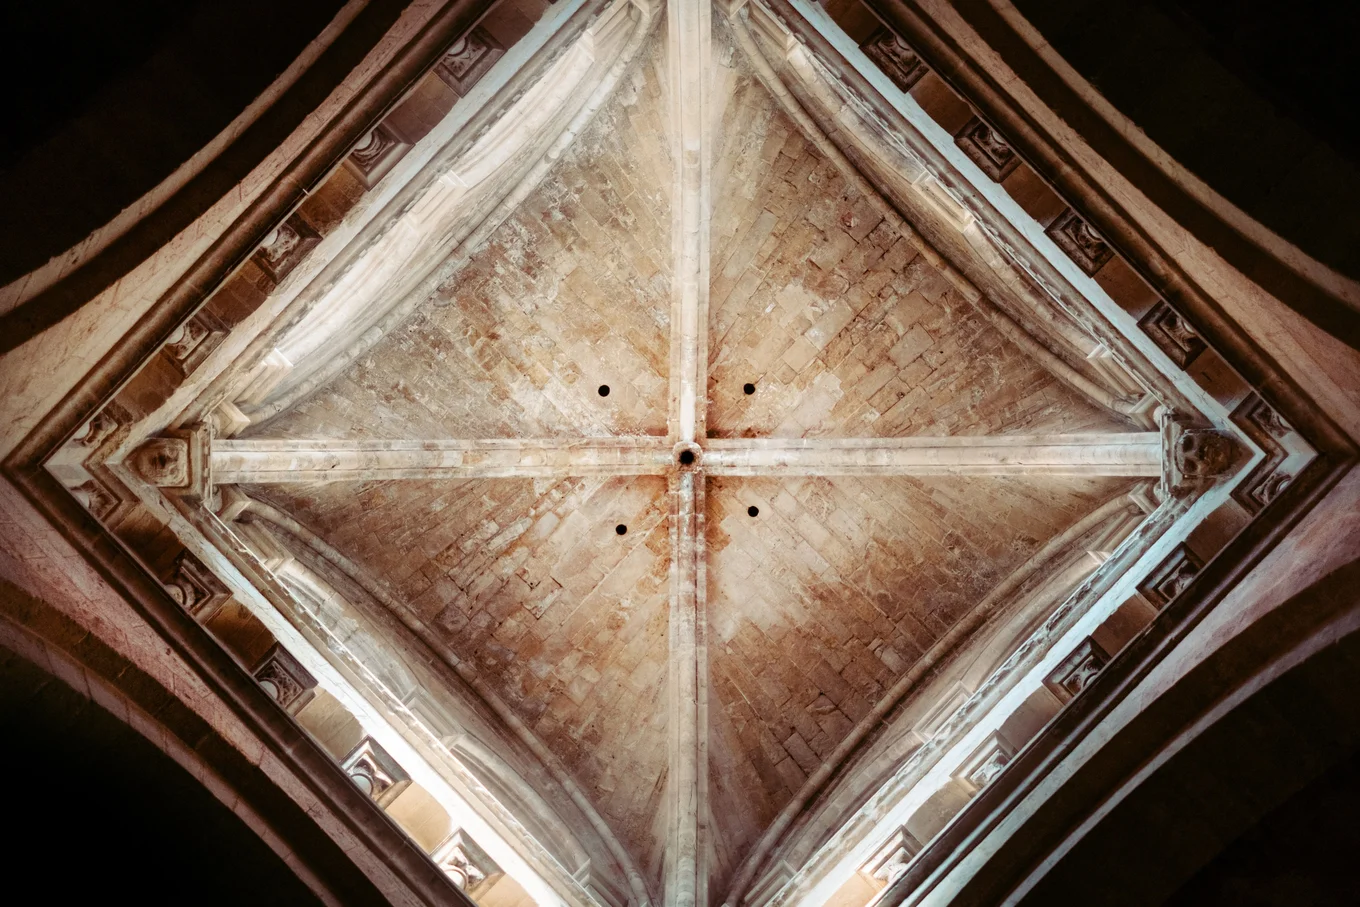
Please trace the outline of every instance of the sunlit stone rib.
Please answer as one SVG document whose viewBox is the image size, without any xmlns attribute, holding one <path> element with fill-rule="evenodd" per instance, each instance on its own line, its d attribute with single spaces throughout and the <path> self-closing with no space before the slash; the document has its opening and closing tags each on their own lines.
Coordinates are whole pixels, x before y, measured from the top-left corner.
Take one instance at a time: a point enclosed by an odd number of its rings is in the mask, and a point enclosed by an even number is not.
<svg viewBox="0 0 1360 907">
<path fill-rule="evenodd" d="M 1162 445 L 1159 432 L 1070 435 L 1029 435 L 966 437 L 921 437 L 873 439 L 747 439 L 711 440 L 703 456 L 704 471 L 713 475 L 745 476 L 760 475 L 1013 475 L 1026 474 L 1155 477 L 1162 473 Z"/>
<path fill-rule="evenodd" d="M 673 458 L 669 444 L 662 438 L 638 437 L 633 438 L 566 440 L 454 440 L 428 441 L 214 440 L 211 449 L 212 480 L 218 484 L 427 479 L 537 477 L 600 475 L 660 475 L 668 472 Z"/>
</svg>

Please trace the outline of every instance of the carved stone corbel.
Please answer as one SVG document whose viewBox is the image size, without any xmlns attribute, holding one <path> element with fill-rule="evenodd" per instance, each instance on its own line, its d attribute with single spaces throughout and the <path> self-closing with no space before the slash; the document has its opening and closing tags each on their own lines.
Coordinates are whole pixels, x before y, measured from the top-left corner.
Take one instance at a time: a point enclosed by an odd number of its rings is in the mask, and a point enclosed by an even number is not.
<svg viewBox="0 0 1360 907">
<path fill-rule="evenodd" d="M 1063 703 L 1069 701 L 1082 691 L 1099 672 L 1108 660 L 1107 654 L 1094 640 L 1088 637 L 1048 675 L 1044 682 L 1046 687 Z"/>
<path fill-rule="evenodd" d="M 979 791 L 994 779 L 1009 762 L 1016 752 L 1015 747 L 998 731 L 988 736 L 982 743 L 954 774 L 954 778 L 967 790 L 972 793 Z"/>
<path fill-rule="evenodd" d="M 190 552 L 184 551 L 177 557 L 171 571 L 161 578 L 172 598 L 186 611 L 200 621 L 206 620 L 230 598 L 230 592 L 222 582 Z"/>
<path fill-rule="evenodd" d="M 128 456 L 125 464 L 139 477 L 148 483 L 160 488 L 181 490 L 184 494 L 200 499 L 216 510 L 211 467 L 211 447 L 212 431 L 210 425 L 199 423 L 186 430 L 168 432 L 166 436 L 148 439 Z"/>
<path fill-rule="evenodd" d="M 460 828 L 443 841 L 430 856 L 458 888 L 470 894 L 484 889 L 503 874 L 502 869 Z"/>
<path fill-rule="evenodd" d="M 314 696 L 318 681 L 285 649 L 277 642 L 263 658 L 253 672 L 254 677 L 267 694 L 289 713 L 296 715 Z"/>
<path fill-rule="evenodd" d="M 1156 567 L 1138 587 L 1139 592 L 1147 601 L 1160 610 L 1178 596 L 1203 567 L 1202 560 L 1182 542 L 1157 568 Z"/>
<path fill-rule="evenodd" d="M 364 737 L 341 763 L 343 769 L 357 787 L 381 806 L 385 807 L 391 804 L 410 783 L 410 777 L 385 750 L 372 737 Z"/>
<path fill-rule="evenodd" d="M 862 873 L 872 878 L 891 884 L 906 870 L 912 859 L 922 848 L 922 842 L 909 832 L 906 827 L 901 827 L 894 832 L 861 869 Z"/>
<path fill-rule="evenodd" d="M 1162 433 L 1164 449 L 1164 483 L 1169 494 L 1180 496 L 1192 489 L 1231 473 L 1238 459 L 1239 447 L 1228 434 L 1211 429 L 1188 428 L 1178 417 L 1168 416 L 1163 418 Z"/>
</svg>

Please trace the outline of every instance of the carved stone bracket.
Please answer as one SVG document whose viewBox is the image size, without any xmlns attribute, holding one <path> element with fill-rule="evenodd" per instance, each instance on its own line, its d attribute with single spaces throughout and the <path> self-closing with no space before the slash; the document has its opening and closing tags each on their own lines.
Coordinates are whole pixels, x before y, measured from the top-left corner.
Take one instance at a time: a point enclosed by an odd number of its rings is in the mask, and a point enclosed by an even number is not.
<svg viewBox="0 0 1360 907">
<path fill-rule="evenodd" d="M 905 871 L 911 860 L 922 848 L 922 843 L 903 826 L 893 833 L 862 868 L 861 872 L 870 877 L 890 884 Z"/>
<path fill-rule="evenodd" d="M 286 649 L 276 643 L 263 658 L 253 672 L 253 676 L 269 696 L 291 714 L 296 714 L 314 697 L 317 681 Z"/>
<path fill-rule="evenodd" d="M 96 448 L 112 435 L 119 425 L 118 419 L 107 410 L 103 410 L 94 416 L 77 430 L 76 434 L 72 436 L 71 441 L 86 449 L 92 449 Z"/>
<path fill-rule="evenodd" d="M 209 503 L 213 503 L 213 486 L 211 456 L 211 427 L 205 424 L 198 424 L 189 429 L 171 432 L 167 436 L 150 438 L 130 454 L 126 462 L 132 471 L 149 484 L 166 489 L 180 489 Z"/>
<path fill-rule="evenodd" d="M 207 619 L 230 598 L 230 593 L 226 586 L 191 553 L 186 550 L 177 557 L 171 570 L 162 579 L 171 597 L 185 610 L 200 621 Z"/>
<path fill-rule="evenodd" d="M 861 49 L 870 60 L 891 79 L 896 86 L 904 92 L 909 91 L 929 70 L 922 60 L 901 38 L 885 28 L 880 28 L 861 44 Z"/>
<path fill-rule="evenodd" d="M 360 789 L 381 806 L 387 807 L 410 783 L 410 777 L 381 746 L 370 737 L 365 737 L 344 759 L 341 764 L 345 772 Z"/>
<path fill-rule="evenodd" d="M 1044 682 L 1047 688 L 1062 702 L 1068 702 L 1084 689 L 1108 661 L 1108 656 L 1094 640 L 1088 637 L 1048 675 Z"/>
<path fill-rule="evenodd" d="M 119 502 L 118 496 L 98 479 L 92 477 L 83 483 L 71 489 L 73 495 L 82 506 L 97 520 L 104 521 L 112 514 Z"/>
<path fill-rule="evenodd" d="M 1072 209 L 1068 208 L 1061 213 L 1046 230 L 1047 234 L 1064 253 L 1071 259 L 1088 275 L 1094 275 L 1112 258 L 1114 253 L 1102 236 Z"/>
<path fill-rule="evenodd" d="M 955 779 L 971 793 L 976 793 L 993 780 L 1009 762 L 1016 752 L 1015 747 L 997 731 L 990 734 L 973 753 L 958 769 L 954 774 Z"/>
<path fill-rule="evenodd" d="M 302 261 L 314 246 L 320 242 L 320 237 L 299 214 L 294 213 L 267 235 L 253 257 L 256 262 L 276 286 Z"/>
<path fill-rule="evenodd" d="M 1231 473 L 1239 458 L 1239 446 L 1229 435 L 1212 429 L 1187 428 L 1179 418 L 1172 416 L 1163 421 L 1163 435 L 1166 490 L 1175 495 L 1181 495 L 1202 484 Z"/>
<path fill-rule="evenodd" d="M 1181 370 L 1186 368 L 1208 347 L 1193 326 L 1164 300 L 1160 300 L 1139 320 L 1139 327 Z"/>
<path fill-rule="evenodd" d="M 461 829 L 454 832 L 437 847 L 431 856 L 435 863 L 453 882 L 460 889 L 471 894 L 485 890 L 503 874 L 501 868 Z"/>
<path fill-rule="evenodd" d="M 976 165 L 993 181 L 1000 182 L 1016 169 L 1021 161 L 1020 157 L 1008 142 L 990 126 L 975 115 L 966 123 L 955 137 L 955 142 Z"/>
<path fill-rule="evenodd" d="M 466 95 L 505 52 L 499 43 L 484 29 L 477 27 L 459 39 L 447 50 L 435 69 L 440 78 L 461 96 Z"/>
<path fill-rule="evenodd" d="M 1298 442 L 1297 434 L 1258 394 L 1252 393 L 1231 415 L 1231 419 L 1264 451 L 1265 457 L 1233 491 L 1233 496 L 1249 513 L 1256 514 L 1278 496 L 1292 480 L 1294 474 L 1284 466 L 1289 457 L 1288 442 Z"/>
<path fill-rule="evenodd" d="M 177 328 L 167 340 L 163 348 L 165 353 L 183 376 L 188 377 L 224 339 L 227 332 L 220 320 L 207 311 L 200 311 Z"/>
<path fill-rule="evenodd" d="M 1137 588 L 1145 599 L 1159 609 L 1163 608 L 1182 592 L 1203 567 L 1203 562 L 1182 542 Z"/>
<path fill-rule="evenodd" d="M 380 123 L 367 133 L 352 150 L 346 162 L 365 185 L 371 189 L 401 158 L 410 146 L 400 140 L 390 128 Z"/>
</svg>

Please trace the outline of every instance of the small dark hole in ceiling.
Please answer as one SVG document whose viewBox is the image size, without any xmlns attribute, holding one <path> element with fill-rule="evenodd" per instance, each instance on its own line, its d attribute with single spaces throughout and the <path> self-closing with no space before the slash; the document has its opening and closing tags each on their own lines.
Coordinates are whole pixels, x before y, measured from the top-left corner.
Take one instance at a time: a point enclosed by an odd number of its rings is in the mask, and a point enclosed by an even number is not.
<svg viewBox="0 0 1360 907">
<path fill-rule="evenodd" d="M 750 517 L 754 517 L 758 516 L 759 512 L 759 507 L 752 505 L 747 508 L 747 512 Z"/>
<path fill-rule="evenodd" d="M 755 385 L 752 383 L 747 383 L 743 385 L 743 390 L 746 395 L 753 395 L 755 392 Z"/>
<path fill-rule="evenodd" d="M 695 462 L 695 455 L 693 451 L 687 449 L 680 452 L 678 459 L 681 464 L 686 466 L 691 465 Z"/>
<path fill-rule="evenodd" d="M 626 534 L 628 530 L 627 526 L 624 524 L 618 524 L 615 528 L 616 533 L 621 536 Z"/>
<path fill-rule="evenodd" d="M 598 392 L 601 397 L 607 397 L 610 393 L 610 387 L 607 385 L 599 385 Z"/>
</svg>

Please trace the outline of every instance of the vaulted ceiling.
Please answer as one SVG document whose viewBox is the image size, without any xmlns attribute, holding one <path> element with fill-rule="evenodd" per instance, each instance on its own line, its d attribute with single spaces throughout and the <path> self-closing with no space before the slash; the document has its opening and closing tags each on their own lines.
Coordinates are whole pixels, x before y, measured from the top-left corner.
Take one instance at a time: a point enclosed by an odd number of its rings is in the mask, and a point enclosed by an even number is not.
<svg viewBox="0 0 1360 907">
<path fill-rule="evenodd" d="M 1086 609 L 1209 487 L 1173 476 L 1152 409 L 1228 430 L 1222 414 L 1170 366 L 1187 337 L 1173 314 L 1149 340 L 1090 302 L 1089 255 L 1112 256 L 1094 230 L 1052 239 L 1028 209 L 987 201 L 967 210 L 945 178 L 973 179 L 952 143 L 925 177 L 871 154 L 883 135 L 834 119 L 817 70 L 764 6 L 732 14 L 593 0 L 488 19 L 479 31 L 483 54 L 445 65 L 360 148 L 317 199 L 346 199 L 296 212 L 251 263 L 258 308 L 236 326 L 208 325 L 210 368 L 161 404 L 162 429 L 189 425 L 217 476 L 203 491 L 211 516 L 190 517 L 202 560 L 229 565 L 227 585 L 252 581 L 277 617 L 413 740 L 417 707 L 354 667 L 360 636 L 468 723 L 462 730 L 504 759 L 503 789 L 528 787 L 544 806 L 606 878 L 577 899 L 637 903 L 695 885 L 714 901 L 742 902 L 762 878 L 784 884 L 770 855 L 814 809 L 832 817 L 809 840 L 832 839 L 883 777 L 883 746 L 925 750 L 921 714 L 953 703 L 960 684 L 950 666 L 986 662 L 988 673 L 1019 651 L 1033 670 L 1085 611 L 1030 638 L 1079 585 Z M 900 88 L 904 50 L 874 54 L 871 35 L 857 64 L 884 104 L 915 104 Z M 289 598 L 288 563 L 316 561 L 328 612 Z M 141 450 L 127 462 L 151 486 L 159 466 Z M 480 776 L 488 815 L 513 799 Z M 458 761 L 453 734 L 434 734 L 433 757 Z M 510 851 L 539 834 L 505 822 Z"/>
</svg>

